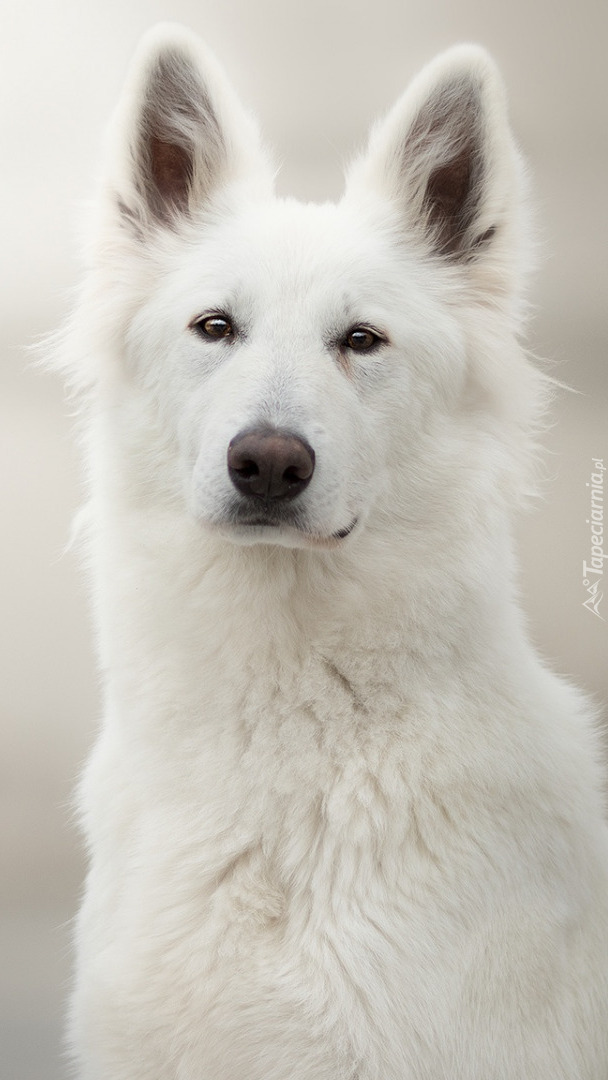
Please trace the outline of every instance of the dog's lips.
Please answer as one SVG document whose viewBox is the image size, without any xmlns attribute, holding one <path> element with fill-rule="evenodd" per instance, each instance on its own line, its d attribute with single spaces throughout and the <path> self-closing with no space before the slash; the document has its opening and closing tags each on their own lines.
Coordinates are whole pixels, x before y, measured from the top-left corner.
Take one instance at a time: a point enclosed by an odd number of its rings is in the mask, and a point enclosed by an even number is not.
<svg viewBox="0 0 608 1080">
<path fill-rule="evenodd" d="M 326 535 L 309 531 L 304 526 L 294 522 L 280 521 L 259 517 L 237 520 L 231 523 L 231 531 L 245 530 L 242 535 L 250 534 L 250 530 L 258 529 L 265 532 L 270 530 L 289 535 L 290 534 L 305 542 L 306 546 L 323 547 L 336 547 L 353 532 L 358 523 L 358 518 L 354 517 L 346 527 Z"/>
<path fill-rule="evenodd" d="M 358 523 L 358 519 L 356 516 L 347 527 L 333 534 L 332 533 L 332 538 L 338 539 L 340 540 L 344 539 L 352 533 Z"/>
</svg>

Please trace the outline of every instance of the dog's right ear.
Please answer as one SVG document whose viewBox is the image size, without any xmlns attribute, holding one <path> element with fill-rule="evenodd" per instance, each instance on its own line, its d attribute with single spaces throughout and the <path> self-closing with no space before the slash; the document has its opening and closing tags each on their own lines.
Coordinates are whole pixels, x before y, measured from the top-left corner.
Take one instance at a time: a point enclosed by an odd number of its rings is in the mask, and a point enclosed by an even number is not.
<svg viewBox="0 0 608 1080">
<path fill-rule="evenodd" d="M 272 172 L 261 149 L 255 123 L 243 109 L 218 62 L 194 35 L 179 26 L 163 23 L 146 34 L 135 57 L 111 135 L 109 192 L 122 225 L 140 238 L 156 227 L 174 228 L 206 207 L 216 193 L 241 180 L 270 192 L 272 185 Z"/>
</svg>

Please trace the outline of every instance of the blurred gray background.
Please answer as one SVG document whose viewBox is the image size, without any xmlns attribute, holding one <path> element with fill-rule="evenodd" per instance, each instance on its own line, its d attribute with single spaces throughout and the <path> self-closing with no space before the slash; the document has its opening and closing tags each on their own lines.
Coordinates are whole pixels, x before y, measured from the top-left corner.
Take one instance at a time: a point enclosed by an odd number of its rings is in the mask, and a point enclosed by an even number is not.
<svg viewBox="0 0 608 1080">
<path fill-rule="evenodd" d="M 84 862 L 70 813 L 70 792 L 93 733 L 98 702 L 86 598 L 76 557 L 63 553 L 80 494 L 77 456 L 61 387 L 51 376 L 32 369 L 24 347 L 56 326 L 68 309 L 70 291 L 78 278 L 78 224 L 98 170 L 100 139 L 140 32 L 159 19 L 180 20 L 202 34 L 217 51 L 246 104 L 256 111 L 283 167 L 278 190 L 311 199 L 335 198 L 341 190 L 341 165 L 363 141 L 370 121 L 389 106 L 421 64 L 455 41 L 476 40 L 490 49 L 500 64 L 510 92 L 513 124 L 531 166 L 541 243 L 530 343 L 537 356 L 552 360 L 552 374 L 578 391 L 560 393 L 548 436 L 546 499 L 519 526 L 523 587 L 532 638 L 551 664 L 607 703 L 608 591 L 600 611 L 606 622 L 583 608 L 582 562 L 589 554 L 587 485 L 592 457 L 608 459 L 606 267 L 607 115 L 606 74 L 607 10 L 604 0 L 561 4 L 551 0 L 412 0 L 297 0 L 128 0 L 23 0 L 4 5 L 0 46 L 2 289 L 0 428 L 2 533 L 0 566 L 2 627 L 0 842 L 0 1075 L 7 1080 L 54 1080 L 67 1075 L 60 1048 L 61 1015 L 69 973 L 69 921 L 75 909 Z"/>
</svg>

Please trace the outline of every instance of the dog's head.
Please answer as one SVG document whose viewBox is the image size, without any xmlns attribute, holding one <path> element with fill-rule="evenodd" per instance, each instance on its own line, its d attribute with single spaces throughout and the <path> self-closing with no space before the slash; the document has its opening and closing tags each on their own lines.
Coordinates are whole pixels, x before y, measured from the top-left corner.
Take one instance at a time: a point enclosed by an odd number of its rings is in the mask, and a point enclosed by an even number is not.
<svg viewBox="0 0 608 1080">
<path fill-rule="evenodd" d="M 345 195 L 338 205 L 305 205 L 272 197 L 273 171 L 259 145 L 256 127 L 240 106 L 215 59 L 185 30 L 162 26 L 148 35 L 141 48 L 113 129 L 93 276 L 77 317 L 76 347 L 93 355 L 104 429 L 117 447 L 116 474 L 135 498 L 163 499 L 235 542 L 336 548 L 382 519 L 423 531 L 432 504 L 452 505 L 456 470 L 461 500 L 471 474 L 480 497 L 479 464 L 485 454 L 488 491 L 505 477 L 501 462 L 517 451 L 528 417 L 531 377 L 514 339 L 519 323 L 521 172 L 507 124 L 502 86 L 490 58 L 477 46 L 454 47 L 425 69 L 372 134 L 368 149 L 349 171 Z"/>
</svg>

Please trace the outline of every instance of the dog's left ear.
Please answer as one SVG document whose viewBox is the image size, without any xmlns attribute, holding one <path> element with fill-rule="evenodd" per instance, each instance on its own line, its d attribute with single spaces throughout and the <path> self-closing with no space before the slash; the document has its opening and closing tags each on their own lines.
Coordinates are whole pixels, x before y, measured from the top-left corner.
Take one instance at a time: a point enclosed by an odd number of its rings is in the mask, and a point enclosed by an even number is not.
<svg viewBox="0 0 608 1080">
<path fill-rule="evenodd" d="M 441 55 L 420 74 L 384 120 L 373 129 L 367 153 L 352 166 L 346 193 L 360 198 L 363 193 L 379 195 L 398 207 L 407 232 L 422 242 L 426 251 L 454 262 L 470 262 L 502 241 L 501 233 L 510 230 L 518 201 L 518 184 L 521 168 L 507 122 L 504 90 L 494 64 L 484 50 L 476 46 L 458 46 Z"/>
</svg>

